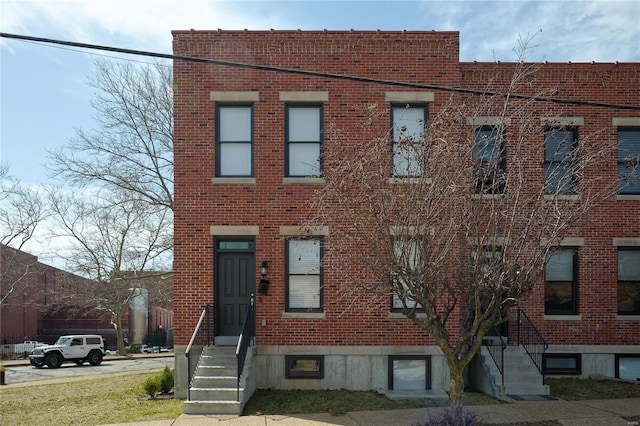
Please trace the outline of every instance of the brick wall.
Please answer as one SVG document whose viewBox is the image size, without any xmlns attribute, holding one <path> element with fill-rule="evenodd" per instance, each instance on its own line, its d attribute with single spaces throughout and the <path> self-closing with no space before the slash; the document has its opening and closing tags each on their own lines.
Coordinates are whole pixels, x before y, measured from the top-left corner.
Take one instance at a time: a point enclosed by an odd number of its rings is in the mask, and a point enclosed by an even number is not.
<svg viewBox="0 0 640 426">
<path fill-rule="evenodd" d="M 433 91 L 435 100 L 429 103 L 429 115 L 438 114 L 451 94 L 432 88 L 421 90 L 365 82 L 178 60 L 174 62 L 175 118 L 174 158 L 175 164 L 175 226 L 174 301 L 176 346 L 187 344 L 204 304 L 213 302 L 214 250 L 210 226 L 260 226 L 256 241 L 256 261 L 269 260 L 270 295 L 257 297 L 258 322 L 265 320 L 267 326 L 258 326 L 258 343 L 266 345 L 423 345 L 433 343 L 429 336 L 406 320 L 389 318 L 389 305 L 372 305 L 370 310 L 346 311 L 333 283 L 343 278 L 330 272 L 325 277 L 325 320 L 284 318 L 284 237 L 279 234 L 280 226 L 302 224 L 310 208 L 307 202 L 316 185 L 284 185 L 284 103 L 278 99 L 282 91 L 328 91 L 328 101 L 324 103 L 325 129 L 329 123 L 341 130 L 341 140 L 326 139 L 324 149 L 341 149 L 362 137 L 361 129 L 353 125 L 363 120 L 365 106 L 374 102 L 386 108 L 385 91 Z M 484 89 L 491 78 L 496 89 L 504 90 L 515 64 L 460 63 L 458 32 L 174 31 L 174 54 L 227 61 L 443 86 Z M 615 237 L 640 238 L 640 201 L 634 200 L 619 201 L 612 199 L 592 212 L 575 233 L 586 240 L 580 255 L 579 297 L 580 321 L 543 321 L 544 285 L 537 286 L 528 299 L 526 310 L 553 344 L 640 344 L 640 321 L 616 320 L 616 249 L 611 242 Z M 259 101 L 254 103 L 254 173 L 256 184 L 211 184 L 215 176 L 215 102 L 210 100 L 210 91 L 259 91 Z M 636 64 L 543 64 L 536 74 L 535 95 L 542 88 L 547 96 L 620 104 L 637 104 L 640 91 L 640 67 Z M 638 111 L 543 102 L 532 105 L 538 116 L 584 116 L 583 132 L 601 131 L 603 140 L 616 140 L 616 128 L 612 126 L 612 118 L 640 116 Z M 612 161 L 602 169 L 587 172 L 616 179 L 615 157 Z M 540 168 L 545 156 L 538 154 Z"/>
</svg>

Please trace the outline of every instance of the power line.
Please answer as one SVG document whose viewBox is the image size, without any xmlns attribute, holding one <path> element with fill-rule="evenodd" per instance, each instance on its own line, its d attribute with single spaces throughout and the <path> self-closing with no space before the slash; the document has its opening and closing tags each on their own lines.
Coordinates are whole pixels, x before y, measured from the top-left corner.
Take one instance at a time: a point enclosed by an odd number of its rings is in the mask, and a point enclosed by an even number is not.
<svg viewBox="0 0 640 426">
<path fill-rule="evenodd" d="M 79 48 L 114 52 L 132 55 L 204 63 L 225 66 L 310 76 L 354 81 L 368 83 L 413 88 L 434 90 L 475 95 L 488 96 L 506 97 L 569 105 L 575 105 L 632 110 L 640 110 L 640 106 L 589 101 L 565 99 L 542 96 L 535 96 L 512 93 L 507 93 L 447 86 L 443 86 L 406 82 L 348 75 L 279 67 L 196 57 L 162 53 L 145 51 L 61 40 L 22 35 L 0 32 L 0 37 L 49 44 L 69 46 Z"/>
</svg>

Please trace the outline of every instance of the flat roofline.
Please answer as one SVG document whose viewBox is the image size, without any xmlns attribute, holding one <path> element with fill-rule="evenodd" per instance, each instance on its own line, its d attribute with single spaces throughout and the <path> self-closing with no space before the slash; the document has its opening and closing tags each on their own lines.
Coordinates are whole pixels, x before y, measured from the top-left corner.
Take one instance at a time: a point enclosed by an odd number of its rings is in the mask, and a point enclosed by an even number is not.
<svg viewBox="0 0 640 426">
<path fill-rule="evenodd" d="M 459 35 L 460 31 L 413 30 L 353 30 L 329 30 L 325 29 L 321 30 L 272 30 L 250 30 L 246 29 L 240 30 L 225 30 L 221 29 L 213 30 L 198 30 L 193 29 L 189 30 L 172 30 L 171 33 L 175 35 L 182 34 L 216 34 L 220 33 L 235 34 L 241 33 L 258 34 L 377 34 L 391 34 L 395 35 L 406 34 L 417 34 L 421 35 L 425 34 L 444 35 L 444 34 Z"/>
</svg>

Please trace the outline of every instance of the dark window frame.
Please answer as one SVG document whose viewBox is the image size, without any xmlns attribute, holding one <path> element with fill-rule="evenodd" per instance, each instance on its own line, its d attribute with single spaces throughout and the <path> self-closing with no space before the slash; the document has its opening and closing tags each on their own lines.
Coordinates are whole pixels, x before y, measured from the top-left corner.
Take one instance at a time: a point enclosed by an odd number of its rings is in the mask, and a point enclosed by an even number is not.
<svg viewBox="0 0 640 426">
<path fill-rule="evenodd" d="M 474 128 L 474 144 L 472 157 L 474 179 L 475 183 L 474 194 L 504 194 L 506 189 L 504 177 L 507 171 L 506 152 L 506 129 L 504 126 L 482 125 Z M 478 149 L 479 135 L 489 131 L 495 144 L 499 143 L 497 155 L 499 157 L 495 160 L 493 152 L 497 149 L 492 148 L 492 155 L 488 162 L 478 159 L 477 153 Z"/>
<path fill-rule="evenodd" d="M 297 103 L 287 103 L 285 106 L 285 177 L 322 177 L 324 166 L 323 156 L 324 142 L 324 104 L 308 103 L 301 104 Z M 290 119 L 289 112 L 291 108 L 301 109 L 299 108 L 315 109 L 319 110 L 319 126 L 320 132 L 318 141 L 290 141 L 289 138 L 290 127 L 289 129 Z M 292 175 L 290 171 L 290 144 L 319 144 L 319 175 Z"/>
<path fill-rule="evenodd" d="M 216 103 L 215 116 L 216 117 L 215 124 L 215 176 L 223 178 L 249 177 L 250 178 L 254 177 L 254 149 L 255 145 L 254 136 L 254 103 Z M 220 111 L 225 108 L 250 108 L 250 140 L 246 141 L 221 141 L 220 130 L 221 121 L 220 118 Z M 221 146 L 224 144 L 242 144 L 250 144 L 250 159 L 251 163 L 250 168 L 250 174 L 246 175 L 225 175 L 221 174 L 221 166 L 222 162 L 221 151 Z"/>
<path fill-rule="evenodd" d="M 565 281 L 547 281 L 545 276 L 545 315 L 578 315 L 579 311 L 578 307 L 579 285 L 579 251 L 577 247 L 559 247 L 556 251 L 572 251 L 572 280 L 571 289 L 572 298 L 569 311 L 565 312 L 559 310 L 555 311 L 549 311 L 547 307 L 546 294 L 547 284 L 560 283 Z M 545 273 L 546 275 L 546 264 L 549 260 L 548 257 L 545 266 Z"/>
<path fill-rule="evenodd" d="M 619 253 L 622 251 L 627 251 L 636 252 L 640 253 L 640 247 L 632 247 L 618 246 L 616 255 L 617 259 L 616 265 L 618 273 L 617 282 L 618 301 L 617 312 L 618 315 L 626 316 L 627 315 L 635 316 L 640 315 L 640 296 L 636 303 L 635 308 L 630 311 L 620 311 L 620 282 L 635 284 L 638 288 L 639 293 L 640 291 L 640 280 L 621 280 L 619 274 Z"/>
<path fill-rule="evenodd" d="M 425 385 L 424 390 L 430 390 L 432 385 L 431 369 L 432 365 L 432 360 L 430 355 L 388 355 L 388 390 L 394 390 L 394 371 L 393 367 L 394 361 L 399 360 L 409 361 L 414 360 L 425 361 Z"/>
<path fill-rule="evenodd" d="M 545 140 L 544 159 L 545 185 L 545 193 L 550 194 L 575 195 L 578 191 L 578 183 L 575 172 L 576 163 L 576 151 L 578 147 L 578 128 L 571 126 L 557 128 L 555 127 L 546 129 L 544 135 Z M 554 155 L 549 156 L 547 146 L 551 135 L 561 134 L 570 134 L 571 138 L 570 147 L 568 154 L 568 158 L 558 158 Z M 567 167 L 567 169 L 563 175 L 558 179 L 548 180 L 547 173 L 548 169 L 555 167 Z M 560 180 L 567 180 L 566 184 L 560 186 Z M 561 140 L 565 141 L 566 137 Z"/>
<path fill-rule="evenodd" d="M 321 237 L 302 238 L 298 237 L 291 237 L 286 239 L 285 240 L 285 312 L 299 312 L 320 313 L 324 312 L 324 269 L 322 260 L 324 253 L 324 239 Z M 290 308 L 290 276 L 296 276 L 300 274 L 289 274 L 289 259 L 290 245 L 291 241 L 306 241 L 312 240 L 319 242 L 319 273 L 317 274 L 319 277 L 319 307 L 317 308 L 306 307 L 298 308 Z"/>
<path fill-rule="evenodd" d="M 615 354 L 615 378 L 620 379 L 620 374 L 619 369 L 620 365 L 620 358 L 640 358 L 640 354 Z"/>
<path fill-rule="evenodd" d="M 324 379 L 324 355 L 285 355 L 285 379 Z M 306 372 L 304 371 L 296 371 L 291 368 L 291 362 L 298 360 L 309 361 L 309 360 L 318 362 L 318 370 Z"/>
<path fill-rule="evenodd" d="M 618 190 L 618 195 L 640 195 L 640 127 L 617 127 L 617 168 Z M 621 157 L 620 142 L 620 135 L 625 133 L 638 133 L 631 140 L 630 144 L 638 144 L 638 155 L 635 157 Z M 635 168 L 634 172 L 630 175 L 632 180 L 633 185 L 629 187 L 623 183 L 628 181 L 628 179 L 622 179 L 621 171 L 628 168 L 630 166 Z"/>
<path fill-rule="evenodd" d="M 570 354 L 562 353 L 564 354 L 552 353 L 545 353 L 543 356 L 543 370 L 545 375 L 582 375 L 582 354 Z M 553 368 L 547 367 L 547 362 L 549 358 L 564 359 L 576 359 L 576 365 L 575 369 Z"/>
<path fill-rule="evenodd" d="M 395 148 L 397 144 L 395 128 L 396 128 L 396 122 L 394 118 L 396 109 L 409 109 L 414 108 L 423 110 L 423 130 L 420 134 L 426 132 L 429 115 L 429 103 L 417 102 L 413 103 L 391 103 L 390 108 L 390 124 L 391 132 L 390 136 L 391 140 L 391 176 L 395 178 L 418 178 L 423 176 L 427 171 L 427 165 L 423 160 L 421 163 L 421 174 L 401 174 L 397 172 L 395 165 Z"/>
<path fill-rule="evenodd" d="M 392 238 L 392 242 L 394 249 L 394 255 L 395 253 L 395 247 L 396 241 L 401 240 L 405 241 L 409 239 L 416 239 L 415 236 L 394 235 Z M 390 307 L 391 307 L 390 311 L 394 313 L 402 313 L 404 309 L 403 307 L 398 307 L 394 306 L 394 300 L 395 294 L 390 294 Z M 428 255 L 428 238 L 425 236 L 421 236 L 420 240 L 425 247 L 425 251 L 426 251 Z M 417 303 L 416 312 L 425 312 L 425 308 Z"/>
</svg>

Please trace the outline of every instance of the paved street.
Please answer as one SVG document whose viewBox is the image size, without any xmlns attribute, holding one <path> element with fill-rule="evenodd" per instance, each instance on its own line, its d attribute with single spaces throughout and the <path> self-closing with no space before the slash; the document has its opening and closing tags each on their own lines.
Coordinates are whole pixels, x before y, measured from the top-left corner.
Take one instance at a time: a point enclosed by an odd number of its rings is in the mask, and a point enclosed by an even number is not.
<svg viewBox="0 0 640 426">
<path fill-rule="evenodd" d="M 174 367 L 174 356 L 151 356 L 139 356 L 129 359 L 125 359 L 108 356 L 105 357 L 101 365 L 97 366 L 92 366 L 87 363 L 79 366 L 72 362 L 64 362 L 61 367 L 56 369 L 42 368 L 36 368 L 29 365 L 11 365 L 14 363 L 6 363 L 6 382 L 9 384 L 15 384 L 43 380 L 78 377 L 83 376 L 107 374 L 120 373 L 149 370 L 162 369 L 166 366 Z"/>
</svg>

